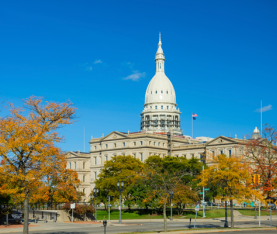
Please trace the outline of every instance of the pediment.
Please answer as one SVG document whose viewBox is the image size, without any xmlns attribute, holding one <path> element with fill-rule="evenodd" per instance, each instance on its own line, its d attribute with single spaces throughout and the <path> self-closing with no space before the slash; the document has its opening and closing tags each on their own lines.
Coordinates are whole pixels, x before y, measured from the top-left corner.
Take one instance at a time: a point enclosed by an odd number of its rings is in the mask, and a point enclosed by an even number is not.
<svg viewBox="0 0 277 234">
<path fill-rule="evenodd" d="M 66 153 L 66 157 L 69 159 L 80 158 L 84 158 L 88 157 L 89 159 L 90 155 L 87 153 L 82 153 L 84 152 L 80 153 L 72 151 L 70 151 Z"/>
<path fill-rule="evenodd" d="M 114 140 L 127 138 L 125 137 L 127 136 L 123 133 L 115 131 L 112 132 L 102 139 L 105 140 Z"/>
<path fill-rule="evenodd" d="M 211 141 L 207 143 L 207 146 L 218 145 L 233 144 L 235 143 L 236 145 L 238 142 L 231 138 L 226 137 L 222 136 L 220 136 Z"/>
</svg>

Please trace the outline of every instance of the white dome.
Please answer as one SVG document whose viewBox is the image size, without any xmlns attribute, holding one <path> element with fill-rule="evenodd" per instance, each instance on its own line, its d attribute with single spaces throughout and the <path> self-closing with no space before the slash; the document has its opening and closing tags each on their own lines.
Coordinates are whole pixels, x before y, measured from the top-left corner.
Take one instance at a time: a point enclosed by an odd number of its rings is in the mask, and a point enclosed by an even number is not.
<svg viewBox="0 0 277 234">
<path fill-rule="evenodd" d="M 174 88 L 171 82 L 165 74 L 164 72 L 157 72 L 150 82 L 147 88 L 145 96 L 145 104 L 156 103 L 169 103 L 177 105 L 176 104 L 176 97 Z"/>
<path fill-rule="evenodd" d="M 256 126 L 253 132 L 254 133 L 259 133 L 259 131 L 257 127 Z"/>
</svg>

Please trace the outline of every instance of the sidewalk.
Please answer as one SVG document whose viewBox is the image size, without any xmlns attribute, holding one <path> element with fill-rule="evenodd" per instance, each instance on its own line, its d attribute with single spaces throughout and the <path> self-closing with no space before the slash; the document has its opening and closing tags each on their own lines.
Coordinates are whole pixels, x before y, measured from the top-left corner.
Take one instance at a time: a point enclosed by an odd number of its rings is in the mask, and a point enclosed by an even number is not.
<svg viewBox="0 0 277 234">
<path fill-rule="evenodd" d="M 258 228 L 260 229 L 255 228 L 241 229 L 237 229 L 233 228 L 235 229 L 216 229 L 206 230 L 208 229 L 200 230 L 189 230 L 168 232 L 159 232 L 159 234 L 180 234 L 201 233 L 207 233 L 222 232 L 226 232 L 249 231 L 266 230 L 276 230 L 276 228 Z M 157 232 L 155 233 L 146 233 L 149 234 L 157 234 Z"/>
</svg>

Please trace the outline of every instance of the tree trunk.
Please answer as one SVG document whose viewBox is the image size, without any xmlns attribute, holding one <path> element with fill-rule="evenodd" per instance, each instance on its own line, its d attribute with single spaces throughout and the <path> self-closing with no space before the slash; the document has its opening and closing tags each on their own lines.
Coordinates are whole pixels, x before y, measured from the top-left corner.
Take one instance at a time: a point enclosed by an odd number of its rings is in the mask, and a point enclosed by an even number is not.
<svg viewBox="0 0 277 234">
<path fill-rule="evenodd" d="M 227 228 L 228 228 L 228 224 L 227 213 L 227 200 L 225 200 L 225 222 L 224 227 Z"/>
<path fill-rule="evenodd" d="M 29 232 L 28 233 L 28 228 L 29 212 L 29 198 L 27 193 L 25 191 L 24 207 L 24 221 L 23 234 L 28 234 Z"/>
<path fill-rule="evenodd" d="M 231 228 L 234 228 L 234 223 L 233 210 L 233 201 L 231 198 L 230 202 L 231 216 Z"/>
<path fill-rule="evenodd" d="M 167 226 L 166 213 L 166 203 L 165 201 L 163 209 L 164 223 L 164 232 L 167 232 Z"/>
</svg>

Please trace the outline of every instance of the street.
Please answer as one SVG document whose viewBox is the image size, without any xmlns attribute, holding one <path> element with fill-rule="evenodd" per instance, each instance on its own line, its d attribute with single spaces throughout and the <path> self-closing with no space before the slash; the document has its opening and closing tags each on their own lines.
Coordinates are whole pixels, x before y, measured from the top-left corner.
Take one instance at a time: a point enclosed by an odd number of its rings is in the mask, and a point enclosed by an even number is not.
<svg viewBox="0 0 277 234">
<path fill-rule="evenodd" d="M 46 234 L 97 234 L 104 233 L 104 228 L 102 224 L 88 224 L 66 223 L 59 222 L 57 223 L 43 223 L 42 221 L 38 223 L 39 226 L 30 228 L 30 233 L 35 234 L 45 233 Z M 120 233 L 154 231 L 163 231 L 163 222 L 136 222 L 128 221 L 120 225 L 115 222 L 107 226 L 106 233 L 115 234 Z M 188 229 L 189 227 L 189 223 L 187 219 L 182 221 L 168 221 L 168 230 L 173 230 Z M 199 220 L 197 223 L 196 228 L 219 228 L 224 226 L 224 222 L 217 220 L 211 222 L 207 222 Z M 251 228 L 259 226 L 257 220 L 255 221 L 235 221 L 235 228 Z M 266 228 L 270 228 L 270 221 L 262 221 L 261 227 Z M 276 233 L 276 230 L 272 231 L 273 230 L 257 230 L 256 233 Z M 22 229 L 12 230 L 9 229 L 9 232 L 18 233 L 22 233 Z M 277 222 L 275 219 L 273 222 L 273 227 L 277 227 Z M 7 228 L 5 231 L 0 229 L 0 233 L 7 233 Z M 243 233 L 252 233 L 255 231 L 243 231 Z M 238 231 L 234 232 L 227 232 L 230 233 L 238 233 Z M 224 229 L 220 229 L 219 231 L 224 231 Z M 218 231 L 214 232 L 218 234 Z M 193 225 L 191 227 L 193 230 Z"/>
</svg>

